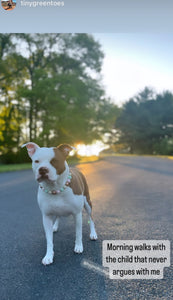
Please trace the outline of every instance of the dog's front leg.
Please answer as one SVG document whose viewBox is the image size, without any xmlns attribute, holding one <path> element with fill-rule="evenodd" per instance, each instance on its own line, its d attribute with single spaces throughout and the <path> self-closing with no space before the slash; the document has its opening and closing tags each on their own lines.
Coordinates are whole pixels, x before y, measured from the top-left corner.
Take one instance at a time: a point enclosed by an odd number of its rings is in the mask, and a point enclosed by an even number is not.
<svg viewBox="0 0 173 300">
<path fill-rule="evenodd" d="M 74 252 L 78 253 L 82 253 L 83 251 L 82 236 L 82 212 L 79 213 L 75 215 L 76 227 L 76 236 L 75 245 Z"/>
<path fill-rule="evenodd" d="M 44 215 L 43 216 L 43 224 L 45 232 L 47 244 L 47 251 L 45 256 L 42 260 L 42 263 L 45 265 L 51 264 L 53 261 L 54 252 L 53 249 L 53 221 L 51 217 Z"/>
</svg>

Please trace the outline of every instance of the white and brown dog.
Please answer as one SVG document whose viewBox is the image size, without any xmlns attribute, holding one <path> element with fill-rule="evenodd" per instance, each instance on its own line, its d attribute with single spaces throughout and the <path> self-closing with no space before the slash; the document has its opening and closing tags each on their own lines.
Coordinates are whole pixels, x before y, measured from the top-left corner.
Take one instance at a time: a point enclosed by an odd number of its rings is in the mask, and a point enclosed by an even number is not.
<svg viewBox="0 0 173 300">
<path fill-rule="evenodd" d="M 47 251 L 45 257 L 41 260 L 44 265 L 52 264 L 54 255 L 53 246 L 53 232 L 58 230 L 59 217 L 64 216 L 72 215 L 75 217 L 76 225 L 76 235 L 74 251 L 77 253 L 83 253 L 82 234 L 82 211 L 84 206 L 89 216 L 90 232 L 90 240 L 96 240 L 97 238 L 94 223 L 91 216 L 92 206 L 91 204 L 88 186 L 84 175 L 77 169 L 69 167 L 66 161 L 66 158 L 73 147 L 65 144 L 61 145 L 56 148 L 52 148 L 40 147 L 34 143 L 30 142 L 23 145 L 22 147 L 27 147 L 28 153 L 32 161 L 32 167 L 35 174 L 35 179 L 39 182 L 38 197 L 38 202 L 41 212 L 42 212 L 43 222 L 47 243 Z"/>
</svg>

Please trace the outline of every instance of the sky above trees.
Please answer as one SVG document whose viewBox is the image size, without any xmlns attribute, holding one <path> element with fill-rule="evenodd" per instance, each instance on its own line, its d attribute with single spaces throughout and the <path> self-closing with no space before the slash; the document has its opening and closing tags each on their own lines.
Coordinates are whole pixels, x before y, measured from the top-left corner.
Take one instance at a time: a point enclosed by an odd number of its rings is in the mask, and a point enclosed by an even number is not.
<svg viewBox="0 0 173 300">
<path fill-rule="evenodd" d="M 103 34 L 94 34 L 94 37 L 101 43 L 103 51 L 105 54 L 102 70 L 102 79 L 107 95 L 111 97 L 116 104 L 120 105 L 139 92 L 148 86 L 154 89 L 159 93 L 168 90 L 173 91 L 173 87 L 172 83 L 173 79 L 173 55 L 172 51 L 173 47 L 173 34 L 142 34 L 136 33 L 130 34 L 120 33 L 110 34 L 107 33 Z"/>
</svg>

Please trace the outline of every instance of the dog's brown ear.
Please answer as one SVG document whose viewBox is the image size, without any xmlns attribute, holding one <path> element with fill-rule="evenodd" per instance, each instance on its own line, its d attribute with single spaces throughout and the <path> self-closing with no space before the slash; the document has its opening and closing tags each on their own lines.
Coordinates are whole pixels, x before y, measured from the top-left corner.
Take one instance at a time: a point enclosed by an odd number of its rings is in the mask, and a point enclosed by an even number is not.
<svg viewBox="0 0 173 300">
<path fill-rule="evenodd" d="M 71 150 L 72 152 L 73 148 L 74 150 L 75 148 L 67 144 L 62 144 L 57 147 L 61 152 L 62 152 L 65 157 L 66 158 L 69 154 Z"/>
<path fill-rule="evenodd" d="M 22 145 L 21 148 L 25 147 L 26 146 L 28 153 L 28 154 L 32 159 L 33 154 L 35 153 L 38 148 L 40 148 L 38 145 L 32 142 L 28 142 L 28 143 Z"/>
</svg>

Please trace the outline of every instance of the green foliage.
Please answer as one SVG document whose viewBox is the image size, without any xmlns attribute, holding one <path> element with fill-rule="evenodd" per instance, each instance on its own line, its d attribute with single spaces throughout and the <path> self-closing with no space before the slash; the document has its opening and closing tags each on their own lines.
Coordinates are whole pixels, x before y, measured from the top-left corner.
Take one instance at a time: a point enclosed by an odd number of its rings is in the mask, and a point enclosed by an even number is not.
<svg viewBox="0 0 173 300">
<path fill-rule="evenodd" d="M 117 134 L 120 137 L 118 142 L 124 144 L 130 148 L 131 153 L 158 154 L 169 154 L 173 153 L 173 148 L 170 142 L 173 137 L 173 96 L 170 92 L 166 92 L 160 95 L 155 95 L 153 91 L 147 88 L 143 92 L 137 95 L 134 99 L 130 99 L 124 106 L 120 115 L 117 119 L 115 125 L 117 130 Z"/>
<path fill-rule="evenodd" d="M 63 142 L 74 144 L 78 142 L 89 143 L 98 138 L 102 138 L 103 134 L 112 127 L 116 117 L 116 107 L 105 99 L 104 92 L 100 84 L 100 74 L 103 58 L 104 56 L 99 43 L 95 41 L 91 35 L 85 34 L 0 34 L 0 134 L 0 153 L 5 154 L 9 152 L 14 154 L 23 142 L 28 141 L 33 141 L 45 146 L 56 145 Z"/>
</svg>

